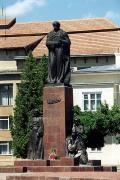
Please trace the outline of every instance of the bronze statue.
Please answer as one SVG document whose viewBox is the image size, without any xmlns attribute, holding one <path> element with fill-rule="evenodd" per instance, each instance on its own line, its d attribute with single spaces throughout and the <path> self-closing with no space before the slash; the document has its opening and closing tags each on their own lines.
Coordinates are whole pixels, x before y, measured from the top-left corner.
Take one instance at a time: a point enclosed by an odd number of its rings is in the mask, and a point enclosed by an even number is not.
<svg viewBox="0 0 120 180">
<path fill-rule="evenodd" d="M 69 37 L 67 33 L 61 29 L 60 28 L 60 23 L 56 21 L 54 23 L 53 21 L 53 26 L 54 30 L 49 33 L 48 32 L 47 38 L 46 45 L 49 51 L 48 69 L 48 83 L 53 84 L 61 84 L 61 83 L 65 85 L 69 85 L 70 79 L 70 45 L 71 43 Z"/>
<path fill-rule="evenodd" d="M 85 144 L 81 135 L 82 132 L 83 134 L 83 130 L 82 126 L 78 126 L 78 127 L 74 124 L 73 123 L 72 134 L 72 135 L 66 139 L 66 155 L 70 157 L 72 157 L 76 159 L 77 165 L 83 164 L 87 164 L 88 160 L 88 157 L 86 149 Z"/>
<path fill-rule="evenodd" d="M 28 148 L 28 154 L 27 158 L 30 159 L 43 159 L 43 137 L 44 131 L 43 118 L 42 116 L 36 108 L 33 112 L 33 116 L 32 120 L 33 122 L 33 126 L 31 135 Z"/>
</svg>

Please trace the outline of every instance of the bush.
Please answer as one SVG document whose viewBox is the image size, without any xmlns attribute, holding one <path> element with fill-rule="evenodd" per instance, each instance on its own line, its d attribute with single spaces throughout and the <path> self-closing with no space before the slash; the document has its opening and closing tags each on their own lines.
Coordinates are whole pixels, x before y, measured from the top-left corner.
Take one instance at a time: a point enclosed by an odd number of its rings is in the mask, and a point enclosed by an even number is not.
<svg viewBox="0 0 120 180">
<path fill-rule="evenodd" d="M 119 137 L 120 131 L 120 106 L 116 105 L 113 106 L 112 109 L 109 109 L 109 106 L 105 103 L 106 104 L 101 104 L 101 105 L 97 110 L 96 112 L 88 111 L 86 111 L 82 112 L 80 108 L 78 106 L 74 106 L 73 109 L 73 120 L 76 125 L 80 125 L 80 124 L 84 126 L 84 130 L 83 137 L 85 140 L 87 148 L 88 147 L 103 147 L 104 145 L 104 137 L 107 135 L 116 135 L 117 138 L 120 143 L 120 135 Z"/>
</svg>

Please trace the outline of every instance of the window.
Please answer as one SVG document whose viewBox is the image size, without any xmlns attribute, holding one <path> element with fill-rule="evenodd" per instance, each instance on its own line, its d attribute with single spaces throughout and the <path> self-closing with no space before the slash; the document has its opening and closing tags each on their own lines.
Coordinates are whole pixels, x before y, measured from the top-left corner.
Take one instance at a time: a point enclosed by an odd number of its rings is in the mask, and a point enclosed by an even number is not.
<svg viewBox="0 0 120 180">
<path fill-rule="evenodd" d="M 108 63 L 109 59 L 108 61 L 108 57 L 106 57 L 106 63 Z"/>
<path fill-rule="evenodd" d="M 84 58 L 84 62 L 86 65 L 87 61 L 86 58 Z"/>
<path fill-rule="evenodd" d="M 12 143 L 11 142 L 5 141 L 0 141 L 0 155 L 7 155 L 12 154 L 11 148 L 12 146 L 11 147 Z"/>
<path fill-rule="evenodd" d="M 84 111 L 94 111 L 100 106 L 101 102 L 101 93 L 83 93 L 83 103 L 84 103 L 83 107 Z"/>
<path fill-rule="evenodd" d="M 74 59 L 74 64 L 76 64 L 76 59 Z"/>
<path fill-rule="evenodd" d="M 9 130 L 9 118 L 7 117 L 0 117 L 0 130 Z"/>
<path fill-rule="evenodd" d="M 13 86 L 11 85 L 0 85 L 0 105 L 6 106 L 11 105 L 12 105 L 13 99 Z"/>
<path fill-rule="evenodd" d="M 10 54 L 8 53 L 8 49 L 5 50 L 6 55 Z"/>
<path fill-rule="evenodd" d="M 96 63 L 100 62 L 98 61 L 98 57 L 96 57 Z"/>
<path fill-rule="evenodd" d="M 91 152 L 102 152 L 102 148 L 100 147 L 96 148 L 91 148 Z"/>
</svg>

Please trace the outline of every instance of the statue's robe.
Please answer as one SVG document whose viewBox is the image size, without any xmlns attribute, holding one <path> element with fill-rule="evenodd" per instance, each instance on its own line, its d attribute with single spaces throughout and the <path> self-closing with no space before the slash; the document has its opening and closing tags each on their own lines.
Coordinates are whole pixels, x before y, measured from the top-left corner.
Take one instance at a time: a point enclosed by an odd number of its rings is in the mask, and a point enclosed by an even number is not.
<svg viewBox="0 0 120 180">
<path fill-rule="evenodd" d="M 54 30 L 49 33 L 48 32 L 47 38 L 46 45 L 48 48 L 49 52 L 48 69 L 48 82 L 53 84 L 55 83 L 59 84 L 60 83 L 65 83 L 63 84 L 68 85 L 70 80 L 70 45 L 71 43 L 69 37 L 67 33 L 61 29 L 60 28 L 57 32 L 55 31 Z"/>
<path fill-rule="evenodd" d="M 44 128 L 43 121 L 42 117 L 33 117 L 33 127 L 29 142 L 28 147 L 28 151 L 27 158 L 30 159 L 43 159 L 43 140 Z"/>
</svg>

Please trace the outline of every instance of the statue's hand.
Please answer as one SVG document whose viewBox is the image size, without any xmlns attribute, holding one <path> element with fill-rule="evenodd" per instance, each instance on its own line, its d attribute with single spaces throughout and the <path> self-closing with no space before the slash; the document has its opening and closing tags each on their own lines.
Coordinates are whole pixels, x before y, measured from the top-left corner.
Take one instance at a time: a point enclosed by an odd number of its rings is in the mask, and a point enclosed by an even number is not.
<svg viewBox="0 0 120 180">
<path fill-rule="evenodd" d="M 37 137 L 39 137 L 40 133 L 38 131 L 37 133 Z"/>
<path fill-rule="evenodd" d="M 55 45 L 53 44 L 49 46 L 49 49 L 54 49 L 55 47 Z"/>
<path fill-rule="evenodd" d="M 58 46 L 61 45 L 61 41 L 60 40 L 58 41 L 54 41 L 54 46 Z"/>
</svg>

